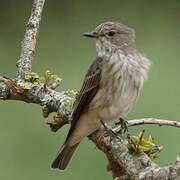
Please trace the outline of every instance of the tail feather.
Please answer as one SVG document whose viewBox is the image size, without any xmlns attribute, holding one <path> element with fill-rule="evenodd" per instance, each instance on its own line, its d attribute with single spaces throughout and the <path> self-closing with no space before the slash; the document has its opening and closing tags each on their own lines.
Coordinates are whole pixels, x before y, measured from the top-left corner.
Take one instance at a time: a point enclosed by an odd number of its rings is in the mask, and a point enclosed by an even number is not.
<svg viewBox="0 0 180 180">
<path fill-rule="evenodd" d="M 55 168 L 62 170 L 64 170 L 67 166 L 69 162 L 70 161 L 73 154 L 77 147 L 78 147 L 79 143 L 76 144 L 72 146 L 67 145 L 69 144 L 64 144 L 55 160 L 53 162 L 51 166 L 53 169 L 57 169 Z"/>
</svg>

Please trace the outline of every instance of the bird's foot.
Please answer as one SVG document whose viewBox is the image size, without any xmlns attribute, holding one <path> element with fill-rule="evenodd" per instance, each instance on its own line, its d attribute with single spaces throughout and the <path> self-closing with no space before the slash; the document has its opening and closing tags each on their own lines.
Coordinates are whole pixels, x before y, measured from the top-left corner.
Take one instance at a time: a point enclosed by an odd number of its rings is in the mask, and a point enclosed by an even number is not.
<svg viewBox="0 0 180 180">
<path fill-rule="evenodd" d="M 118 139 L 120 139 L 117 133 L 116 133 L 110 128 L 101 120 L 101 123 L 107 133 L 108 133 L 114 137 Z"/>
<path fill-rule="evenodd" d="M 123 118 L 119 118 L 119 121 L 114 124 L 116 125 L 120 125 L 121 127 L 119 131 L 117 132 L 121 134 L 124 133 L 128 132 L 128 121 L 124 120 Z"/>
</svg>

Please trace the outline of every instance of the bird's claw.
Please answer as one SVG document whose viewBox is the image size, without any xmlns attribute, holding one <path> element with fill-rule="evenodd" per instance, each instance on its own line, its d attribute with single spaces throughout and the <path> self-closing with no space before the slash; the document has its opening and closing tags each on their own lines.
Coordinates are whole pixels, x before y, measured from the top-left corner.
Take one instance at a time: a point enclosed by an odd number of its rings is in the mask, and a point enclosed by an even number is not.
<svg viewBox="0 0 180 180">
<path fill-rule="evenodd" d="M 114 124 L 116 125 L 120 125 L 121 127 L 119 131 L 117 132 L 121 134 L 123 133 L 123 134 L 127 132 L 128 132 L 128 121 L 124 120 L 123 118 L 119 118 L 119 121 Z"/>
<path fill-rule="evenodd" d="M 117 136 L 119 135 L 116 133 L 110 128 L 101 120 L 101 124 L 102 124 L 106 132 L 113 136 L 114 138 L 121 139 Z"/>
</svg>

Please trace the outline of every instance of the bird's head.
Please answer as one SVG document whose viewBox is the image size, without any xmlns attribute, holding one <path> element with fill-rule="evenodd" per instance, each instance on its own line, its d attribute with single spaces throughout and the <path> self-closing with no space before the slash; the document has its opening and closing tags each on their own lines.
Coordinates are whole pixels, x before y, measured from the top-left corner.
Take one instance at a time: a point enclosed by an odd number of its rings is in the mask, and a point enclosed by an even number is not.
<svg viewBox="0 0 180 180">
<path fill-rule="evenodd" d="M 109 50 L 109 48 L 121 49 L 123 51 L 129 50 L 134 48 L 135 40 L 135 34 L 134 30 L 122 24 L 113 22 L 106 22 L 97 26 L 93 31 L 85 33 L 83 33 L 84 36 L 94 38 L 96 42 L 97 51 L 100 51 L 105 48 L 105 49 Z"/>
</svg>

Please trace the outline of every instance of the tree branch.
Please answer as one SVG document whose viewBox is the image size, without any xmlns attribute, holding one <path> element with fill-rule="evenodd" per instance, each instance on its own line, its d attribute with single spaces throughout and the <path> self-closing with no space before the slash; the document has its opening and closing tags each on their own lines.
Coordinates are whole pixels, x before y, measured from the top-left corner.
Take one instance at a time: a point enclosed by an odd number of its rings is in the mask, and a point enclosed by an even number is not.
<svg viewBox="0 0 180 180">
<path fill-rule="evenodd" d="M 45 0 L 33 0 L 31 12 L 31 15 L 27 24 L 24 39 L 22 42 L 22 48 L 20 58 L 17 63 L 17 80 L 22 81 L 24 80 L 25 74 L 31 71 L 32 67 L 32 61 L 34 56 L 36 41 L 38 31 L 41 19 L 42 11 L 43 11 L 43 7 Z"/>
<path fill-rule="evenodd" d="M 0 77 L 0 99 L 5 100 L 18 100 L 23 101 L 28 103 L 32 103 L 39 104 L 42 108 L 44 117 L 48 117 L 51 112 L 57 112 L 57 116 L 47 122 L 50 126 L 51 130 L 56 132 L 59 129 L 64 125 L 71 122 L 71 116 L 72 108 L 70 104 L 74 101 L 74 97 L 69 95 L 68 92 L 58 92 L 52 89 L 56 87 L 60 83 L 56 81 L 53 87 L 48 87 L 47 84 L 39 83 L 31 83 L 28 91 L 25 87 L 25 75 L 31 71 L 32 67 L 32 62 L 34 54 L 37 35 L 39 28 L 43 6 L 45 0 L 33 0 L 33 4 L 31 14 L 26 30 L 24 38 L 22 45 L 22 49 L 20 58 L 17 63 L 17 77 L 16 81 L 5 77 Z M 164 167 L 160 167 L 156 164 L 144 153 L 137 153 L 129 150 L 127 146 L 128 142 L 127 138 L 120 136 L 120 140 L 109 134 L 103 129 L 100 129 L 89 136 L 89 139 L 94 142 L 99 149 L 106 154 L 109 162 L 108 170 L 112 170 L 113 178 L 120 179 L 176 179 L 180 178 L 180 161 L 178 158 L 174 164 Z M 143 119 L 129 121 L 128 127 L 143 124 L 150 124 L 167 125 L 179 127 L 179 122 L 166 120 L 155 119 L 151 118 Z M 121 127 L 117 126 L 114 130 L 117 130 Z"/>
<path fill-rule="evenodd" d="M 163 125 L 175 127 L 180 128 L 180 122 L 178 121 L 167 120 L 152 118 L 145 118 L 141 119 L 137 119 L 128 121 L 128 127 L 136 126 L 140 125 L 144 125 L 149 124 L 163 126 Z M 113 129 L 116 133 L 117 132 L 121 129 L 121 126 L 118 126 Z"/>
<path fill-rule="evenodd" d="M 180 168 L 180 164 L 179 161 L 173 165 L 161 168 L 149 159 L 149 157 L 144 153 L 139 153 L 132 152 L 128 149 L 127 144 L 127 139 L 122 137 L 120 141 L 109 134 L 105 131 L 101 129 L 101 130 L 97 131 L 90 136 L 89 137 L 96 145 L 100 150 L 104 152 L 110 161 L 116 164 L 116 168 L 122 171 L 126 176 L 130 177 L 144 177 L 149 176 L 149 172 L 153 172 L 152 177 L 157 175 L 162 176 L 161 172 L 164 173 L 168 171 L 168 177 L 172 176 L 174 172 L 177 178 L 179 176 L 178 172 Z M 65 124 L 70 123 L 71 108 L 68 106 L 69 102 L 74 98 L 68 96 L 66 92 L 57 92 L 48 88 L 44 89 L 44 85 L 33 85 L 31 89 L 27 92 L 24 92 L 20 86 L 15 86 L 12 80 L 5 81 L 4 78 L 0 78 L 6 85 L 7 90 L 6 95 L 8 94 L 8 99 L 17 100 L 39 104 L 41 105 L 44 113 L 44 116 L 47 117 L 49 113 L 53 112 L 57 112 L 60 118 L 57 117 L 50 121 L 48 123 L 53 131 L 57 131 L 60 128 Z M 115 166 L 112 170 L 113 173 Z M 131 121 L 137 121 L 136 119 Z M 146 120 L 144 118 L 144 123 Z M 129 120 L 129 125 L 131 122 Z M 115 177 L 117 173 L 113 176 Z"/>
<path fill-rule="evenodd" d="M 142 119 L 138 119 L 129 121 L 128 126 L 128 127 L 147 124 L 152 124 L 161 126 L 165 125 L 167 126 L 171 126 L 175 127 L 180 128 L 180 122 L 176 121 L 169 120 L 165 120 L 153 118 L 146 118 Z"/>
<path fill-rule="evenodd" d="M 154 180 L 161 179 L 166 180 L 172 179 L 176 179 L 180 178 L 180 160 L 178 157 L 175 163 L 171 165 L 163 167 L 160 167 L 151 160 L 150 159 L 145 153 L 137 153 L 130 151 L 127 147 L 127 140 L 123 138 L 120 141 L 112 136 L 108 134 L 103 131 L 99 130 L 91 135 L 89 138 L 94 142 L 99 149 L 105 153 L 109 160 L 110 159 L 112 162 L 116 162 L 116 169 L 119 168 L 122 172 L 122 168 L 124 170 L 124 174 L 120 176 L 116 176 L 119 180 L 122 179 L 125 174 L 126 178 L 124 179 L 136 179 L 140 180 L 149 179 Z M 114 169 L 112 169 L 112 173 L 114 174 Z M 115 172 L 115 176 L 117 173 Z"/>
</svg>

